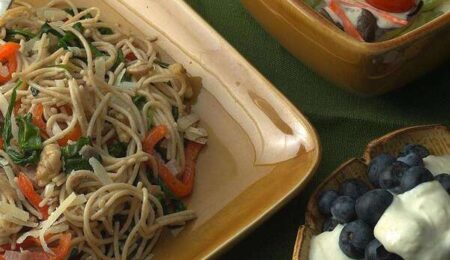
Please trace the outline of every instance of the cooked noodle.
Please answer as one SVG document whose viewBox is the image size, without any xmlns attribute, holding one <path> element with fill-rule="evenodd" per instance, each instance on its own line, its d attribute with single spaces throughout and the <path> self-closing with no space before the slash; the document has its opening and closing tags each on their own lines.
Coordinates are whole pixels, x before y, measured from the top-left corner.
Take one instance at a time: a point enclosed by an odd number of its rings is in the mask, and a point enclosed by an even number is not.
<svg viewBox="0 0 450 260">
<path fill-rule="evenodd" d="M 5 102 L 12 102 L 13 93 L 18 93 L 14 104 L 15 112 L 11 114 L 12 147 L 17 150 L 21 130 L 16 122 L 29 113 L 33 115 L 33 124 L 40 128 L 42 139 L 39 162 L 35 164 L 20 165 L 6 148 L 0 151 L 0 163 L 5 172 L 0 172 L 0 185 L 9 187 L 0 191 L 0 202 L 15 206 L 23 219 L 3 213 L 0 204 L 0 245 L 10 243 L 13 250 L 30 237 L 39 238 L 43 252 L 53 255 L 56 241 L 61 238 L 63 233 L 70 233 L 73 252 L 83 259 L 148 259 L 164 227 L 171 226 L 180 226 L 196 217 L 192 210 L 167 210 L 164 203 L 171 199 L 167 187 L 162 187 L 158 172 L 164 164 L 173 174 L 182 173 L 189 160 L 185 141 L 205 144 L 207 139 L 206 131 L 198 126 L 198 118 L 192 115 L 186 101 L 192 97 L 193 92 L 184 68 L 176 63 L 169 65 L 162 62 L 154 44 L 154 40 L 124 33 L 119 27 L 100 20 L 101 12 L 98 8 L 77 9 L 69 0 L 53 0 L 43 7 L 35 7 L 18 1 L 0 20 L 0 46 L 10 42 L 20 43 L 20 50 L 17 54 L 17 68 L 11 79 L 0 87 L 0 107 L 3 117 L 7 117 L 7 107 Z M 87 168 L 64 172 L 65 165 L 63 147 L 76 144 L 78 139 L 72 133 L 80 133 L 82 137 L 88 137 L 89 142 L 74 156 L 89 163 Z M 23 172 L 32 180 L 36 191 L 42 199 L 38 207 L 48 207 L 49 217 L 33 204 L 20 188 L 19 172 Z M 165 139 L 156 146 L 160 152 L 148 153 L 142 142 L 153 128 L 162 125 L 166 127 Z M 111 146 L 122 143 L 124 154 L 118 158 L 111 153 Z M 43 128 L 35 123 L 35 112 L 42 109 Z M 67 35 L 74 37 L 67 42 L 76 44 L 61 45 L 61 38 Z M 33 33 L 28 37 L 22 33 L 10 34 L 17 29 Z M 66 145 L 63 140 L 70 139 Z"/>
</svg>

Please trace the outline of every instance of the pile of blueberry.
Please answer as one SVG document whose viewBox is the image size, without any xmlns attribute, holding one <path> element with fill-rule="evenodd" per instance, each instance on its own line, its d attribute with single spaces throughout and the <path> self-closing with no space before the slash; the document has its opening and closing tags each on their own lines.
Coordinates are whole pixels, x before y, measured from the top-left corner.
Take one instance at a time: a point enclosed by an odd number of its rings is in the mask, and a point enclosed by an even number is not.
<svg viewBox="0 0 450 260">
<path fill-rule="evenodd" d="M 393 193 L 400 194 L 412 189 L 422 183 L 435 180 L 440 182 L 450 195 L 450 175 L 444 173 L 434 177 L 424 166 L 423 158 L 429 156 L 429 151 L 421 145 L 411 144 L 405 146 L 397 157 L 387 154 L 382 154 L 376 157 L 370 162 L 368 170 L 368 179 L 375 189 L 371 189 L 362 181 L 355 179 L 350 179 L 340 185 L 339 190 L 328 190 L 321 193 L 318 202 L 319 211 L 328 218 L 324 223 L 322 231 L 331 231 L 339 224 L 345 225 L 340 235 L 339 244 L 342 251 L 349 257 L 354 259 L 381 260 L 396 260 L 402 258 L 387 251 L 379 241 L 374 238 L 373 229 L 384 212 L 393 201 Z"/>
</svg>

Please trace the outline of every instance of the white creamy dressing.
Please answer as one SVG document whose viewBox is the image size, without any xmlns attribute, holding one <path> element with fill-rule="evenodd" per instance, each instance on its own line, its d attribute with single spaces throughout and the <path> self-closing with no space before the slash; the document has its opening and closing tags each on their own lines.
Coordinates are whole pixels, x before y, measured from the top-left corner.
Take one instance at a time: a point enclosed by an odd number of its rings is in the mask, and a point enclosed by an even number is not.
<svg viewBox="0 0 450 260">
<path fill-rule="evenodd" d="M 311 242 L 311 246 L 309 256 L 309 260 L 354 260 L 350 258 L 343 253 L 339 246 L 339 237 L 342 230 L 344 226 L 339 224 L 335 227 L 333 231 L 328 232 L 324 232 L 312 238 Z"/>
<path fill-rule="evenodd" d="M 374 231 L 374 235 L 389 252 L 395 253 L 408 260 L 421 260 L 425 259 L 442 260 L 446 260 L 450 259 L 450 196 L 438 181 L 433 181 L 424 183 L 411 190 L 397 196 L 395 195 L 392 203 L 384 213 L 376 225 Z"/>
<path fill-rule="evenodd" d="M 427 168 L 434 176 L 438 175 L 442 173 L 446 173 L 450 174 L 450 154 L 446 155 L 440 156 L 437 156 L 431 155 L 423 159 L 425 168 Z"/>
<path fill-rule="evenodd" d="M 405 259 L 412 260 L 432 259 L 435 260 L 446 260 L 450 259 L 450 196 L 438 181 L 424 183 L 409 191 L 399 195 L 394 195 L 394 199 L 392 203 L 384 213 L 375 227 L 374 232 L 375 237 L 381 242 L 388 251 L 398 254 Z M 339 247 L 339 238 L 343 225 L 338 225 L 332 232 L 324 232 L 314 237 L 311 242 L 311 246 L 309 256 L 309 260 L 346 260 L 351 259 L 344 254 Z M 434 176 L 443 173 L 450 173 L 450 154 L 449 155 L 437 156 L 431 155 L 423 159 L 425 166 Z"/>
</svg>

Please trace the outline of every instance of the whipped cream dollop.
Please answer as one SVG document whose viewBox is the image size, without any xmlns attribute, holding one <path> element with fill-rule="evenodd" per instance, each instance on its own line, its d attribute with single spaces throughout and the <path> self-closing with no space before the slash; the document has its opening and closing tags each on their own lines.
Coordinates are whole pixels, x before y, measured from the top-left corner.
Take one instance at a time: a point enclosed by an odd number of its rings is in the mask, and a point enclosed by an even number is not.
<svg viewBox="0 0 450 260">
<path fill-rule="evenodd" d="M 342 230 L 344 226 L 339 224 L 335 227 L 333 231 L 324 232 L 312 238 L 310 250 L 309 255 L 309 260 L 326 260 L 330 259 L 337 260 L 354 260 L 350 258 L 343 253 L 339 246 L 339 237 Z"/>
<path fill-rule="evenodd" d="M 411 190 L 399 195 L 394 196 L 393 202 L 384 213 L 376 225 L 374 231 L 374 235 L 384 246 L 390 252 L 395 253 L 408 260 L 420 260 L 424 259 L 445 260 L 450 259 L 450 196 L 438 181 L 433 181 L 420 184 Z"/>
</svg>

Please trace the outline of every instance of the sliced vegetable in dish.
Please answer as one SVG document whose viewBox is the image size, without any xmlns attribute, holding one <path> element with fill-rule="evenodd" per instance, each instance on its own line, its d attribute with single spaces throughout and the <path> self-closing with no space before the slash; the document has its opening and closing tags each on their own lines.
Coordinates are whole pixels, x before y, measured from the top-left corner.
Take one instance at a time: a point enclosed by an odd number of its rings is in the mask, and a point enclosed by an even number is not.
<svg viewBox="0 0 450 260">
<path fill-rule="evenodd" d="M 434 19 L 450 11 L 450 1 L 446 0 L 342 0 L 324 0 L 312 1 L 305 1 L 332 22 L 352 37 L 359 41 L 372 42 L 382 41 L 394 38 L 420 27 Z"/>
</svg>

